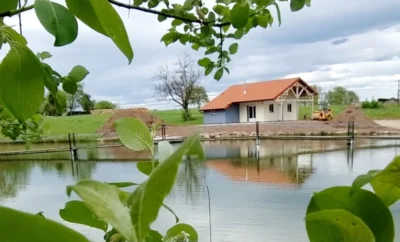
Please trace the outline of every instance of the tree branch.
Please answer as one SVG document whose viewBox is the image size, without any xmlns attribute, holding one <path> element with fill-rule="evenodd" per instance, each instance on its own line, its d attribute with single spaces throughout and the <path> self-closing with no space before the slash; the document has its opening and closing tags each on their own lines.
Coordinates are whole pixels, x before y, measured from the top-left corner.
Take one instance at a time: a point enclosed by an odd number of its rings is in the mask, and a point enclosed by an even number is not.
<svg viewBox="0 0 400 242">
<path fill-rule="evenodd" d="M 0 17 L 11 17 L 15 15 L 19 14 L 23 12 L 28 11 L 34 8 L 34 5 L 33 4 L 26 7 L 23 7 L 16 10 L 11 10 L 1 13 L 0 12 Z"/>
</svg>

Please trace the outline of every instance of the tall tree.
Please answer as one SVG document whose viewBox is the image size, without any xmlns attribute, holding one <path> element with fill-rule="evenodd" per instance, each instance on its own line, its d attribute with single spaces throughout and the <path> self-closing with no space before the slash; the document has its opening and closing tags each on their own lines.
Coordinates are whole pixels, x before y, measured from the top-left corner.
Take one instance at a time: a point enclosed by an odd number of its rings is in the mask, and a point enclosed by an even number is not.
<svg viewBox="0 0 400 242">
<path fill-rule="evenodd" d="M 328 91 L 326 98 L 330 104 L 348 104 L 359 101 L 359 97 L 358 96 L 354 91 L 350 91 L 345 88 L 341 86 L 337 86 L 332 89 L 333 90 Z"/>
<path fill-rule="evenodd" d="M 208 96 L 206 90 L 203 86 L 199 86 L 195 88 L 194 87 L 193 95 L 193 99 L 192 99 L 190 104 L 195 105 L 197 105 L 198 108 L 200 108 L 202 104 L 209 102 Z"/>
<path fill-rule="evenodd" d="M 195 90 L 199 88 L 200 83 L 202 75 L 200 70 L 195 66 L 194 62 L 189 55 L 185 54 L 175 63 L 175 68 L 171 70 L 167 67 L 161 67 L 156 75 L 155 79 L 159 82 L 154 86 L 156 98 L 160 101 L 172 101 L 182 107 L 183 111 L 183 119 L 186 121 L 191 120 L 191 116 L 189 106 L 195 99 Z"/>
<path fill-rule="evenodd" d="M 311 86 L 317 93 L 316 97 L 315 95 L 314 98 L 314 104 L 318 104 L 321 101 L 323 101 L 319 99 L 322 98 L 323 98 L 322 87 L 318 85 L 315 84 Z"/>
<path fill-rule="evenodd" d="M 80 99 L 79 98 L 78 102 L 82 108 L 85 112 L 89 112 L 94 109 L 94 103 L 91 99 L 91 95 L 84 93 Z"/>
</svg>

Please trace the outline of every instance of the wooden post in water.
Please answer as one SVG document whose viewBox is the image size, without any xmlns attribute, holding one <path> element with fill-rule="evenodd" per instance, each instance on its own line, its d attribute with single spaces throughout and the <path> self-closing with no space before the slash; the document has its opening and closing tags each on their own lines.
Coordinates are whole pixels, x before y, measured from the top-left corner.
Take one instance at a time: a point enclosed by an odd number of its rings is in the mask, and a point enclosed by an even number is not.
<svg viewBox="0 0 400 242">
<path fill-rule="evenodd" d="M 74 160 L 74 156 L 72 147 L 71 136 L 69 132 L 68 135 L 68 142 L 69 144 L 70 158 L 72 162 Z"/>
<path fill-rule="evenodd" d="M 78 160 L 78 157 L 76 143 L 75 135 L 73 132 L 73 148 L 72 148 L 74 160 Z"/>
<path fill-rule="evenodd" d="M 260 145 L 260 140 L 259 127 L 259 123 L 257 120 L 256 125 L 256 148 L 257 154 L 259 153 Z"/>
</svg>

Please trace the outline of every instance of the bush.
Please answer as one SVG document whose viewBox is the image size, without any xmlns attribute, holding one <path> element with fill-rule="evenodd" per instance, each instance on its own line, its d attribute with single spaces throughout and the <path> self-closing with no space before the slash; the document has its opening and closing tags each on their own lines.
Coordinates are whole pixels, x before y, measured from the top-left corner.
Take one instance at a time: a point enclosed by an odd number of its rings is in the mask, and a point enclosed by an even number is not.
<svg viewBox="0 0 400 242">
<path fill-rule="evenodd" d="M 362 109 L 379 109 L 381 107 L 380 103 L 374 100 L 369 101 L 367 100 L 365 101 L 363 101 L 362 104 Z"/>
<path fill-rule="evenodd" d="M 105 101 L 100 101 L 95 103 L 94 105 L 94 109 L 96 110 L 101 109 L 116 109 L 117 107 L 116 105 L 108 101 L 107 101 L 103 100 Z"/>
</svg>

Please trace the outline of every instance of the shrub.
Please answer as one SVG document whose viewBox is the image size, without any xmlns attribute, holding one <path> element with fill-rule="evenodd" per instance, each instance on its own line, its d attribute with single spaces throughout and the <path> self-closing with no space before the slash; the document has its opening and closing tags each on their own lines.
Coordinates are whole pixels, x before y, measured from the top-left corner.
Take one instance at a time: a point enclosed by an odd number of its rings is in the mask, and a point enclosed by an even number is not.
<svg viewBox="0 0 400 242">
<path fill-rule="evenodd" d="M 367 101 L 363 101 L 362 104 L 362 109 L 379 109 L 381 107 L 380 103 L 375 100 L 370 100 L 372 101 L 365 100 Z"/>
</svg>

